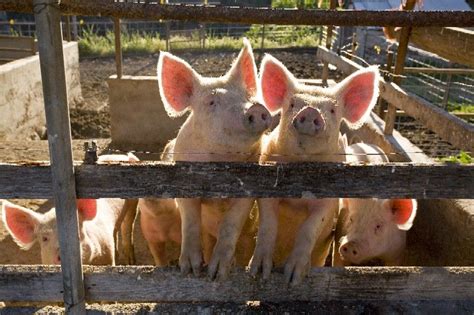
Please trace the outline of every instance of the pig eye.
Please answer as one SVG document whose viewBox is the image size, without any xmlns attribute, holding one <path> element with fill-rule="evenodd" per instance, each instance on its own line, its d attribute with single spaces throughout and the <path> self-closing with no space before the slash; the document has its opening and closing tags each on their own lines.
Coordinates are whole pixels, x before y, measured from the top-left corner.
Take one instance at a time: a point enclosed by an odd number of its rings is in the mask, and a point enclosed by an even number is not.
<svg viewBox="0 0 474 315">
<path fill-rule="evenodd" d="M 292 103 L 294 102 L 290 103 L 290 108 L 294 108 L 294 103 Z"/>
<path fill-rule="evenodd" d="M 209 104 L 210 106 L 214 106 L 215 105 L 215 101 L 213 100 L 211 100 Z"/>
<path fill-rule="evenodd" d="M 335 112 L 334 108 L 333 108 L 329 111 L 333 114 L 335 113 Z"/>
<path fill-rule="evenodd" d="M 42 239 L 43 242 L 45 242 L 49 241 L 49 238 L 47 236 L 43 236 Z"/>
</svg>

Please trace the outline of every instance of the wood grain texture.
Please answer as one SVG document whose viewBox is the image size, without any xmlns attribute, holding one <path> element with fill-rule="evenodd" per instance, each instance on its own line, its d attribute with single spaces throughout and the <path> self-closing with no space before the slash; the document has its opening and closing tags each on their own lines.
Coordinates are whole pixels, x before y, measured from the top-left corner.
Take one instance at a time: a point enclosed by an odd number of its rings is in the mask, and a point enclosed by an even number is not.
<svg viewBox="0 0 474 315">
<path fill-rule="evenodd" d="M 248 301 L 282 302 L 319 301 L 337 300 L 341 301 L 370 300 L 401 301 L 436 300 L 474 300 L 474 267 L 383 267 L 313 268 L 306 279 L 301 285 L 291 288 L 286 285 L 283 274 L 276 272 L 266 281 L 254 278 L 242 270 L 237 269 L 232 271 L 228 280 L 221 282 L 214 282 L 205 277 L 183 277 L 176 268 L 159 268 L 143 266 L 137 267 L 99 267 L 86 266 L 84 270 L 87 302 L 101 301 L 106 302 L 118 301 L 123 302 L 223 302 L 244 303 Z M 1 266 L 0 271 L 0 295 L 4 301 L 32 301 L 61 302 L 61 276 L 59 267 L 47 266 Z"/>
<path fill-rule="evenodd" d="M 201 22 L 216 22 L 246 24 L 312 25 L 365 26 L 448 26 L 467 27 L 474 26 L 474 13 L 470 11 L 417 11 L 413 12 L 399 11 L 385 11 L 325 10 L 256 8 L 232 6 L 161 4 L 142 4 L 130 2 L 112 2 L 108 0 L 70 0 L 61 2 L 59 8 L 62 14 L 69 15 L 83 15 L 109 17 L 117 17 L 126 19 L 169 20 L 183 20 Z M 32 1 L 26 0 L 1 0 L 0 5 L 0 10 L 13 11 L 24 13 L 33 13 Z"/>
<path fill-rule="evenodd" d="M 131 165 L 80 165 L 75 167 L 77 196 L 83 198 L 119 197 L 124 198 L 153 197 L 171 198 L 176 197 L 213 197 L 217 198 L 232 197 L 299 197 L 308 198 L 331 197 L 371 197 L 384 198 L 397 197 L 422 199 L 431 198 L 474 198 L 474 165 L 390 163 L 378 165 L 327 163 L 294 163 L 261 165 L 254 163 L 232 163 L 220 162 L 209 163 L 183 162 L 172 164 L 161 162 L 143 162 Z M 0 164 L 0 198 L 51 198 L 51 179 L 49 165 L 25 165 Z"/>
<path fill-rule="evenodd" d="M 474 151 L 474 125 L 470 124 L 438 107 L 411 93 L 407 93 L 397 85 L 393 83 L 388 83 L 381 79 L 380 84 L 380 96 L 388 102 L 398 108 L 403 110 L 410 116 L 414 117 L 426 127 L 433 131 L 443 139 L 449 142 L 456 147 L 468 151 Z M 363 67 L 352 61 L 335 53 L 330 51 L 319 45 L 317 54 L 318 58 L 337 66 L 339 70 L 347 74 L 355 72 Z"/>
<path fill-rule="evenodd" d="M 44 7 L 35 12 L 36 29 L 38 38 L 39 56 L 43 89 L 51 166 L 50 171 L 51 186 L 55 203 L 62 270 L 62 282 L 64 289 L 64 302 L 68 314 L 81 314 L 85 313 L 84 289 L 80 248 L 78 218 L 76 202 L 76 191 L 72 152 L 70 124 L 62 40 L 60 11 L 56 8 L 60 0 L 33 0 L 34 7 Z"/>
</svg>

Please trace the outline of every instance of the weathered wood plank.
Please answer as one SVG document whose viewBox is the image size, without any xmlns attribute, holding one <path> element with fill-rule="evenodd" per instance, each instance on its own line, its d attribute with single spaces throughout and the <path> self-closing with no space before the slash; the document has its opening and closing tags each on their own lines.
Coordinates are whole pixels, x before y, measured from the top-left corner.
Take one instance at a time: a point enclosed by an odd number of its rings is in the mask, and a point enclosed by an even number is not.
<svg viewBox="0 0 474 315">
<path fill-rule="evenodd" d="M 126 198 L 148 197 L 152 196 L 168 198 L 175 197 L 302 197 L 306 198 L 327 197 L 376 197 L 380 198 L 401 197 L 422 199 L 427 198 L 474 198 L 474 165 L 389 163 L 384 165 L 354 165 L 334 163 L 292 163 L 272 165 L 260 165 L 253 163 L 208 163 L 182 162 L 174 164 L 168 164 L 161 162 L 145 162 L 134 165 L 81 165 L 75 167 L 77 196 L 83 198 L 119 197 Z M 26 165 L 0 164 L 0 198 L 51 198 L 51 177 L 48 173 L 51 169 L 46 165 Z"/>
<path fill-rule="evenodd" d="M 192 20 L 198 22 L 216 22 L 246 24 L 312 25 L 365 26 L 448 26 L 467 27 L 474 26 L 474 13 L 470 11 L 422 11 L 408 12 L 404 11 L 326 10 L 254 8 L 232 6 L 161 4 L 140 4 L 128 2 L 112 2 L 108 0 L 70 1 L 61 1 L 59 8 L 64 15 L 82 15 L 116 17 L 128 19 L 169 20 Z M 30 0 L 1 0 L 0 5 L 0 10 L 13 11 L 24 13 L 32 13 L 34 9 Z"/>
<path fill-rule="evenodd" d="M 392 83 L 388 83 L 381 79 L 380 84 L 380 96 L 398 108 L 403 110 L 409 115 L 420 121 L 423 125 L 436 133 L 442 138 L 458 148 L 472 152 L 474 149 L 474 125 L 470 124 L 455 116 L 411 93 L 404 92 L 398 85 Z M 354 72 L 363 67 L 348 59 L 328 50 L 319 45 L 317 54 L 318 58 L 325 60 L 338 67 L 338 69 L 347 74 Z"/>
<path fill-rule="evenodd" d="M 473 75 L 474 73 L 474 69 L 466 68 L 448 68 L 426 67 L 404 67 L 403 72 L 406 73 L 415 73 L 419 74 L 420 73 L 441 74 L 462 75 Z"/>
<path fill-rule="evenodd" d="M 39 47 L 39 56 L 44 98 L 51 166 L 51 184 L 52 190 L 55 203 L 62 271 L 62 282 L 64 289 L 64 302 L 68 314 L 85 314 L 84 286 L 83 282 L 78 220 L 76 201 L 76 192 L 74 171 L 72 155 L 69 113 L 62 40 L 60 11 L 55 7 L 59 4 L 59 0 L 33 0 L 34 6 L 41 9 L 34 10 Z"/>
<path fill-rule="evenodd" d="M 10 36 L 0 35 L 0 50 L 8 48 L 24 49 L 27 50 L 34 51 L 35 45 L 35 38 L 33 37 L 15 36 Z"/>
<path fill-rule="evenodd" d="M 3 59 L 19 59 L 35 55 L 34 51 L 29 50 L 15 49 L 4 49 L 0 48 L 0 58 Z"/>
<path fill-rule="evenodd" d="M 88 302 L 107 302 L 223 302 L 244 303 L 248 301 L 280 302 L 319 301 L 353 301 L 357 300 L 374 301 L 395 301 L 442 300 L 448 301 L 465 300 L 474 300 L 474 267 L 383 267 L 313 268 L 306 279 L 301 285 L 291 288 L 286 285 L 283 274 L 276 272 L 266 281 L 255 279 L 242 270 L 238 269 L 232 271 L 228 280 L 221 282 L 214 282 L 205 277 L 183 277 L 176 268 L 158 268 L 146 266 L 122 267 L 98 267 L 86 266 L 84 275 L 87 292 L 86 297 Z M 0 271 L 0 295 L 4 301 L 31 301 L 60 302 L 62 290 L 60 268 L 51 266 L 1 266 Z"/>
</svg>

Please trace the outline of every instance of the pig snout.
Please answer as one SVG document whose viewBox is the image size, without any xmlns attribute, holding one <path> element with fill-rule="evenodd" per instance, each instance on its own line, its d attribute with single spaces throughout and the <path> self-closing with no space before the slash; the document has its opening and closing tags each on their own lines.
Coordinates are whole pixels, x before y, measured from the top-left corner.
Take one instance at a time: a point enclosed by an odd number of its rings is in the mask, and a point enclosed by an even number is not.
<svg viewBox="0 0 474 315">
<path fill-rule="evenodd" d="M 270 127 L 272 121 L 272 117 L 268 110 L 262 105 L 257 103 L 252 105 L 246 110 L 245 114 L 244 123 L 247 129 L 251 131 L 256 133 L 260 133 L 264 131 Z"/>
<path fill-rule="evenodd" d="M 358 263 L 361 261 L 362 253 L 362 249 L 359 242 L 355 241 L 349 241 L 345 238 L 341 243 L 339 250 L 339 252 L 343 260 L 353 263 Z"/>
<path fill-rule="evenodd" d="M 321 113 L 318 109 L 310 107 L 306 107 L 299 112 L 293 119 L 293 125 L 297 131 L 301 134 L 313 136 L 325 130 L 326 126 L 325 120 Z"/>
</svg>

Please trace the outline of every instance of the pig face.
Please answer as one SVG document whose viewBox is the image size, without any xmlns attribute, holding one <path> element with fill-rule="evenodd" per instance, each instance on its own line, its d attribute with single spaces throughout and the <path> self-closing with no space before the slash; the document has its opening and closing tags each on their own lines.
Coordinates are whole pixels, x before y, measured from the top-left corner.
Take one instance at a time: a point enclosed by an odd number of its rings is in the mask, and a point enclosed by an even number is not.
<svg viewBox="0 0 474 315">
<path fill-rule="evenodd" d="M 326 89 L 301 85 L 283 64 L 270 55 L 266 55 L 262 61 L 261 70 L 261 79 L 260 83 L 265 104 L 272 112 L 281 111 L 281 118 L 279 132 L 286 135 L 278 140 L 294 142 L 288 145 L 301 149 L 307 153 L 317 153 L 326 152 L 338 146 L 339 132 L 341 121 L 345 120 L 351 128 L 357 128 L 363 123 L 375 104 L 378 94 L 378 84 L 379 76 L 377 67 L 370 67 L 356 72 L 331 89 Z"/>
<path fill-rule="evenodd" d="M 55 209 L 54 208 L 43 214 L 38 213 L 26 208 L 4 201 L 2 205 L 3 221 L 8 231 L 15 241 L 22 249 L 26 250 L 30 249 L 35 242 L 39 242 L 41 250 L 41 259 L 43 264 L 60 264 L 60 256 Z M 84 257 L 88 257 L 91 250 L 86 242 L 84 242 L 84 236 L 83 223 L 95 219 L 97 212 L 97 202 L 93 199 L 77 199 L 79 217 L 81 248 Z M 88 260 L 83 263 L 90 263 Z"/>
<path fill-rule="evenodd" d="M 347 235 L 342 237 L 339 252 L 344 261 L 353 264 L 361 264 L 375 258 L 381 259 L 385 261 L 398 261 L 397 257 L 400 257 L 405 247 L 405 232 L 411 228 L 416 214 L 417 204 L 415 199 L 344 199 L 344 206 L 348 212 L 348 217 L 346 223 L 346 229 Z"/>
<path fill-rule="evenodd" d="M 244 46 L 229 72 L 221 78 L 208 78 L 200 76 L 190 65 L 183 60 L 166 52 L 161 52 L 158 63 L 158 79 L 161 98 L 169 116 L 179 116 L 188 111 L 192 112 L 185 125 L 192 130 L 193 136 L 198 138 L 204 148 L 206 144 L 229 145 L 229 139 L 236 139 L 240 143 L 255 142 L 271 124 L 271 116 L 267 109 L 257 101 L 256 67 L 251 47 L 248 41 L 244 39 Z"/>
</svg>

